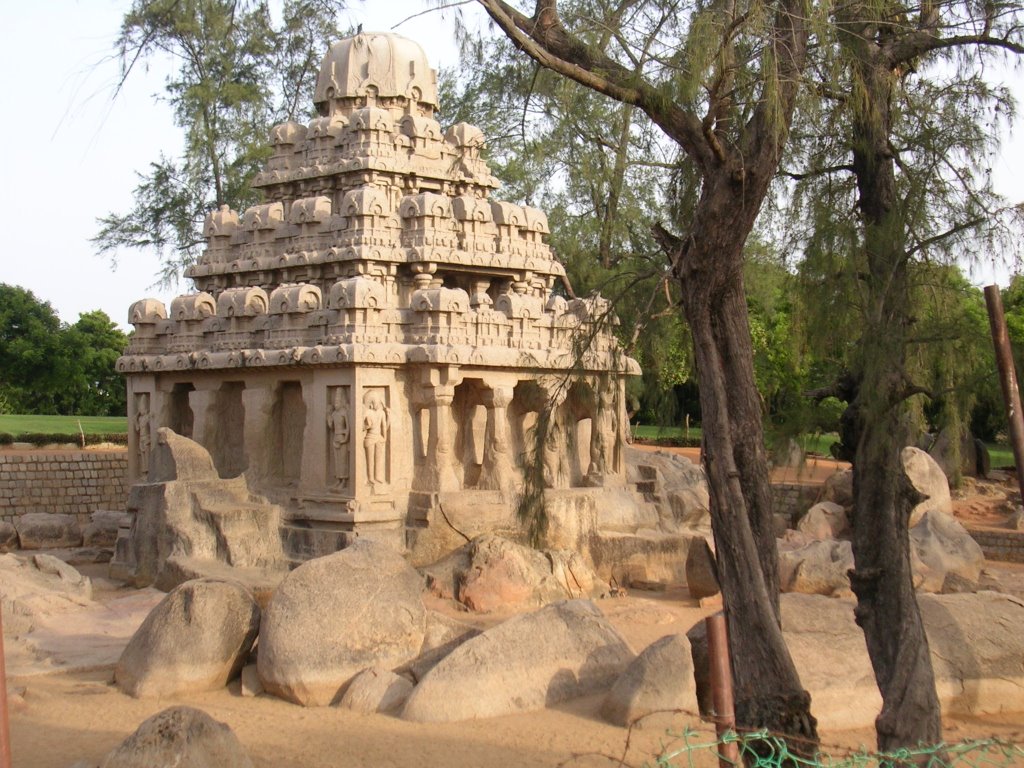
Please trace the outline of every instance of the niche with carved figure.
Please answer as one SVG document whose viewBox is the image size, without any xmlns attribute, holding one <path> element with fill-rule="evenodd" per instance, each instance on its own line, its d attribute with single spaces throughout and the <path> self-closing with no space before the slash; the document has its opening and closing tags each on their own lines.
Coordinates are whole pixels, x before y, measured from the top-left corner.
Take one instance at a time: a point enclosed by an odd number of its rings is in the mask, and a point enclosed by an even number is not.
<svg viewBox="0 0 1024 768">
<path fill-rule="evenodd" d="M 353 431 L 350 386 L 345 386 L 327 387 L 327 410 L 326 427 L 328 432 L 327 449 L 328 483 L 335 490 L 347 490 L 351 488 Z"/>
<path fill-rule="evenodd" d="M 388 493 L 390 482 L 390 452 L 391 414 L 389 406 L 388 389 L 384 387 L 366 387 L 362 388 L 360 434 L 364 457 L 365 479 L 373 494 Z"/>
</svg>

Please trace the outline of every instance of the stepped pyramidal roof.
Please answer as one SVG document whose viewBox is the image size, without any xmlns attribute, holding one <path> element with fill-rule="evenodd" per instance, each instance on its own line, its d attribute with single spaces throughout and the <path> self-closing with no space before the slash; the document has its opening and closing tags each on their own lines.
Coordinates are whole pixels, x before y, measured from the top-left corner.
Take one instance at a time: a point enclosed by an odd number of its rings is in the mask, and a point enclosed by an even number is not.
<svg viewBox="0 0 1024 768">
<path fill-rule="evenodd" d="M 240 213 L 225 206 L 207 216 L 204 231 L 209 245 L 198 263 L 184 271 L 198 291 L 174 299 L 168 312 L 160 302 L 145 299 L 132 306 L 129 319 L 137 331 L 118 368 L 125 372 L 356 362 L 443 362 L 560 368 L 580 364 L 573 340 L 583 326 L 609 319 L 605 300 L 572 298 L 563 269 L 547 245 L 548 221 L 543 211 L 495 199 L 492 194 L 499 186 L 481 155 L 485 137 L 478 128 L 461 122 L 443 131 L 437 119 L 436 75 L 419 44 L 394 34 L 366 33 L 334 43 L 322 63 L 313 99 L 319 115 L 306 125 L 289 121 L 271 129 L 272 157 L 254 182 L 267 201 Z M 584 369 L 637 371 L 634 362 L 611 355 L 617 348 L 609 333 L 595 332 L 584 359 Z"/>
</svg>

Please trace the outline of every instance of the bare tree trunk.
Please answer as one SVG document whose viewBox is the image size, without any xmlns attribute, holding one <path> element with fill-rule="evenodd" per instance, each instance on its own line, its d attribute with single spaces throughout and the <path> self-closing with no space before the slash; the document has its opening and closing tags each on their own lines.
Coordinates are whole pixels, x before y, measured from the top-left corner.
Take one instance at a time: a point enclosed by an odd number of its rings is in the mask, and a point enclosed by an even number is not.
<svg viewBox="0 0 1024 768">
<path fill-rule="evenodd" d="M 876 721 L 878 747 L 883 750 L 941 741 L 941 720 L 928 644 L 913 589 L 908 526 L 916 495 L 903 473 L 899 457 L 908 437 L 905 401 L 909 387 L 904 368 L 911 296 L 905 230 L 896 187 L 895 164 L 889 141 L 891 131 L 892 75 L 882 47 L 874 44 L 870 25 L 851 26 L 844 43 L 850 52 L 857 109 L 853 121 L 853 165 L 858 184 L 866 261 L 866 313 L 860 353 L 859 390 L 852 409 L 860 431 L 854 461 L 853 548 L 856 568 L 851 572 L 851 586 L 857 597 L 856 620 L 862 628 L 884 706 Z"/>
<path fill-rule="evenodd" d="M 754 378 L 752 349 L 742 275 L 742 249 L 754 215 L 736 215 L 746 194 L 758 195 L 758 183 L 748 178 L 743 188 L 723 172 L 706 181 L 692 238 L 682 248 L 676 261 L 684 311 L 694 342 L 696 369 L 700 389 L 705 466 L 708 479 L 719 576 L 729 629 L 729 640 L 735 678 L 736 717 L 739 727 L 764 728 L 798 738 L 791 744 L 796 750 L 817 743 L 816 721 L 810 713 L 810 695 L 804 690 L 783 639 L 779 618 L 777 547 L 772 525 L 772 505 L 759 402 Z M 758 204 L 745 208 L 757 212 Z"/>
</svg>

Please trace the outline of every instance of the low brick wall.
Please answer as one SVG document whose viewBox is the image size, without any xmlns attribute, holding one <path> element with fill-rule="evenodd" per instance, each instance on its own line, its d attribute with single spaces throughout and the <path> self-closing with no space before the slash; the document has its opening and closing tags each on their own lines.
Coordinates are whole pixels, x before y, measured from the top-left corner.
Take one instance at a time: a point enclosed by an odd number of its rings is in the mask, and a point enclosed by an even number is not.
<svg viewBox="0 0 1024 768">
<path fill-rule="evenodd" d="M 1024 532 L 995 529 L 980 529 L 972 528 L 967 530 L 972 538 L 978 543 L 987 559 L 998 561 L 1024 563 Z"/>
<path fill-rule="evenodd" d="M 97 509 L 123 509 L 126 501 L 127 453 L 123 451 L 43 451 L 0 451 L 0 520 L 13 523 L 20 515 L 39 512 L 48 513 L 75 514 L 83 525 Z"/>
<path fill-rule="evenodd" d="M 803 515 L 816 501 L 823 488 L 820 484 L 782 483 L 772 483 L 774 514 L 785 514 L 792 521 Z"/>
</svg>

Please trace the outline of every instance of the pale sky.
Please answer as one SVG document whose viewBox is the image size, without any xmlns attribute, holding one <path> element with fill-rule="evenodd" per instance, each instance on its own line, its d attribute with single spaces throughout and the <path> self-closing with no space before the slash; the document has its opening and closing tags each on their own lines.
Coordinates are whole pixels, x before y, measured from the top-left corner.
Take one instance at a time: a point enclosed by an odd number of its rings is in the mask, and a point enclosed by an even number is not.
<svg viewBox="0 0 1024 768">
<path fill-rule="evenodd" d="M 129 0 L 46 0 L 39 2 L 7 3 L 0 28 L 0 61 L 7 118 L 0 122 L 0 136 L 7 153 L 0 192 L 0 208 L 4 213 L 4 244 L 0 257 L 0 282 L 23 286 L 51 304 L 65 322 L 75 322 L 80 313 L 100 308 L 127 330 L 126 316 L 131 302 L 144 297 L 159 298 L 168 304 L 173 296 L 191 291 L 191 284 L 183 279 L 175 290 L 151 289 L 159 266 L 156 255 L 132 250 L 121 253 L 116 269 L 88 242 L 98 229 L 97 219 L 111 212 L 128 211 L 137 175 L 163 151 L 175 156 L 181 141 L 168 107 L 159 100 L 165 76 L 159 68 L 135 72 L 116 102 L 110 96 L 119 73 L 112 46 Z M 395 31 L 421 43 L 434 67 L 455 63 L 451 17 L 432 12 L 400 25 Z M 363 24 L 365 31 L 385 31 L 429 5 L 421 0 L 372 1 L 354 5 L 340 26 Z M 1018 128 L 992 167 L 997 188 L 1014 202 L 1024 202 L 1024 124 Z M 983 257 L 975 282 L 1006 281 L 1006 268 L 992 268 Z M 1005 76 L 1020 98 L 1024 97 L 1024 80 L 1020 73 Z"/>
</svg>

